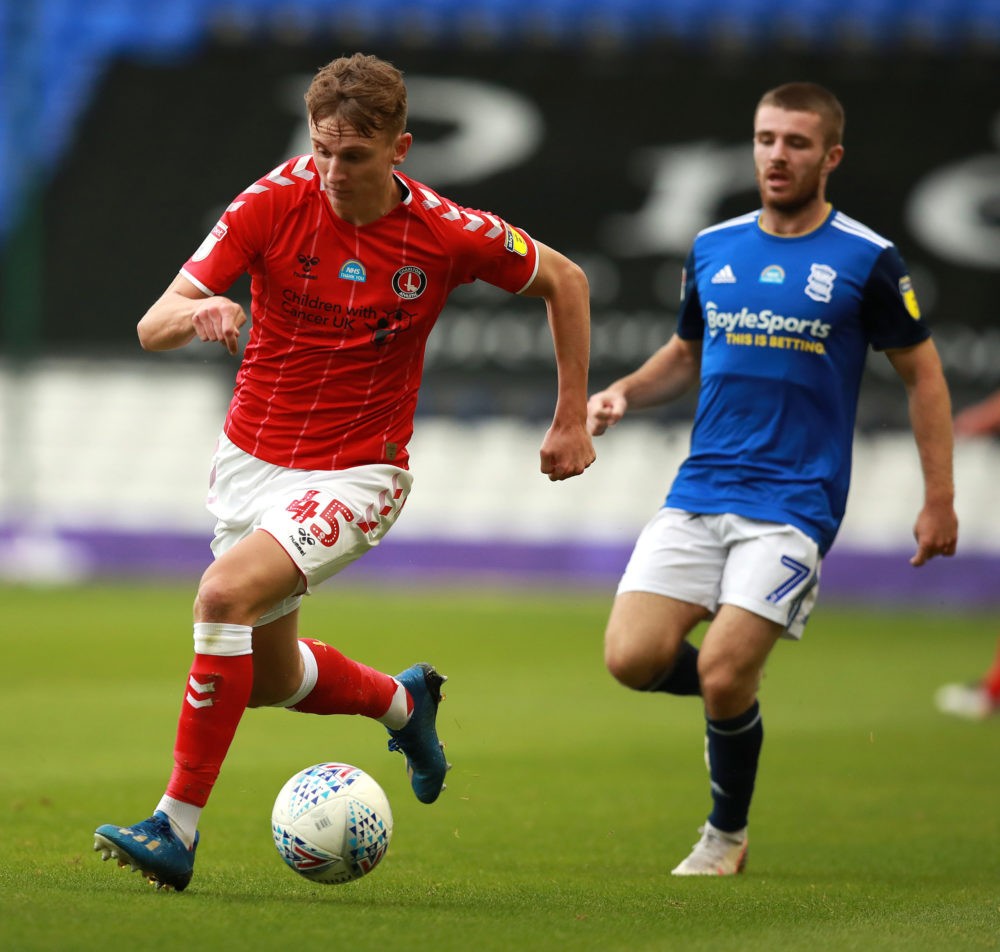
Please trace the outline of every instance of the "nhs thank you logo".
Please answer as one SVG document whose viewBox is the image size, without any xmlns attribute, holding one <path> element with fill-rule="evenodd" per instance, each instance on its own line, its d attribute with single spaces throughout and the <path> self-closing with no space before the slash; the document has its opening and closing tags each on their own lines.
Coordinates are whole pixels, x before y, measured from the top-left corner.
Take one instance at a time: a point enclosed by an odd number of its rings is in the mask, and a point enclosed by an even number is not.
<svg viewBox="0 0 1000 952">
<path fill-rule="evenodd" d="M 357 282 L 366 282 L 367 278 L 366 270 L 363 264 L 359 261 L 355 259 L 347 259 L 341 266 L 338 276 L 340 279 Z"/>
</svg>

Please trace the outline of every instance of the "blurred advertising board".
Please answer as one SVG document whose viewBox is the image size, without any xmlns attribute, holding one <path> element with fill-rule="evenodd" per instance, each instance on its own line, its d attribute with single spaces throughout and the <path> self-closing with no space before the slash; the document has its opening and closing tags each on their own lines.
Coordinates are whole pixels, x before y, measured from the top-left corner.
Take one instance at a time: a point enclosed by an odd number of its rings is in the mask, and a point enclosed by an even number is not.
<svg viewBox="0 0 1000 952">
<path fill-rule="evenodd" d="M 413 147 L 405 170 L 464 205 L 496 212 L 579 261 L 589 273 L 593 296 L 593 383 L 597 386 L 632 368 L 672 333 L 681 267 L 693 234 L 710 223 L 756 208 L 750 149 L 753 108 L 763 90 L 792 79 L 811 79 L 832 87 L 847 107 L 846 156 L 828 191 L 836 206 L 897 243 L 909 263 L 922 311 L 935 330 L 958 404 L 1000 384 L 1000 70 L 985 82 L 983 67 L 931 56 L 833 57 L 766 51 L 750 55 L 650 49 L 579 53 L 551 49 L 387 47 L 374 44 L 365 49 L 394 61 L 408 76 Z M 212 227 L 223 207 L 246 186 L 289 156 L 309 150 L 301 96 L 315 68 L 355 46 L 330 44 L 211 45 L 177 63 L 118 61 L 107 70 L 75 135 L 75 143 L 45 195 L 40 341 L 47 351 L 136 351 L 134 324 Z M 474 286 L 457 292 L 430 340 L 423 411 L 464 415 L 549 413 L 553 389 L 551 348 L 541 305 Z M 905 409 L 885 360 L 875 359 L 859 417 L 863 428 L 905 421 Z M 877 399 L 886 385 L 895 388 L 893 400 Z"/>
</svg>

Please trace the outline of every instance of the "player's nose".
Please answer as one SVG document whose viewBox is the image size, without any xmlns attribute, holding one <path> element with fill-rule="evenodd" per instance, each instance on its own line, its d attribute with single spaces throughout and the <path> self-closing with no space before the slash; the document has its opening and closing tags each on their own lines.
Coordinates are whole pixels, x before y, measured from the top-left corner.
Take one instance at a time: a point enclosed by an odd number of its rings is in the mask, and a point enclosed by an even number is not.
<svg viewBox="0 0 1000 952">
<path fill-rule="evenodd" d="M 342 164 L 338 162 L 336 158 L 332 158 L 326 165 L 323 176 L 324 181 L 332 183 L 335 182 L 343 181 L 344 177 L 344 173 Z"/>
</svg>

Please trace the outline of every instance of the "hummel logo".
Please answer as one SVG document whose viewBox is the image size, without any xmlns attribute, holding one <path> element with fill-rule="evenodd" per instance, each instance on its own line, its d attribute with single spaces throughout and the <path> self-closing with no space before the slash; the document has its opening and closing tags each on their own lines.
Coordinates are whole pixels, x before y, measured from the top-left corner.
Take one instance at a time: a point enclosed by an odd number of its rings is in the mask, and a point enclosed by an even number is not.
<svg viewBox="0 0 1000 952">
<path fill-rule="evenodd" d="M 730 265 L 728 264 L 714 274 L 711 280 L 711 284 L 723 284 L 736 283 L 737 279 Z"/>
<path fill-rule="evenodd" d="M 298 528 L 299 541 L 310 546 L 315 545 L 316 539 L 302 528 Z"/>
<path fill-rule="evenodd" d="M 204 682 L 204 683 L 197 681 L 192 674 L 189 678 L 189 686 L 197 693 L 206 694 L 215 692 L 215 685 L 213 681 Z"/>
<path fill-rule="evenodd" d="M 191 690 L 186 693 L 186 700 L 193 708 L 198 709 L 213 706 L 214 702 L 212 698 L 208 697 L 196 698 L 193 693 L 205 695 L 215 693 L 215 688 L 214 679 L 203 683 L 198 681 L 191 675 L 188 683 Z"/>
</svg>

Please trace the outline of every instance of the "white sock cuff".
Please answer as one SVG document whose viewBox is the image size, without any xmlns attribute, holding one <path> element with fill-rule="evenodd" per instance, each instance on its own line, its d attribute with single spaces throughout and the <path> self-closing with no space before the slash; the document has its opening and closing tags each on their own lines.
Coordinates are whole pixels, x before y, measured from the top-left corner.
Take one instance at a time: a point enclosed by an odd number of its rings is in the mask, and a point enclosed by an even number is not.
<svg viewBox="0 0 1000 952">
<path fill-rule="evenodd" d="M 175 799 L 164 794 L 156 809 L 166 814 L 174 831 L 182 840 L 189 849 L 192 847 L 201 813 L 203 808 Z"/>
<path fill-rule="evenodd" d="M 217 623 L 202 623 L 194 623 L 194 649 L 196 654 L 219 656 L 240 656 L 252 653 L 252 627 L 248 626 Z"/>
<path fill-rule="evenodd" d="M 410 716 L 407 699 L 408 695 L 406 687 L 394 677 L 396 689 L 387 711 L 377 720 L 392 730 L 399 730 L 408 723 Z"/>
<path fill-rule="evenodd" d="M 305 641 L 299 639 L 298 644 L 299 651 L 303 661 L 303 678 L 299 688 L 292 696 L 283 701 L 277 703 L 271 706 L 286 708 L 292 707 L 310 694 L 315 687 L 318 680 L 318 664 L 314 654 Z"/>
</svg>

